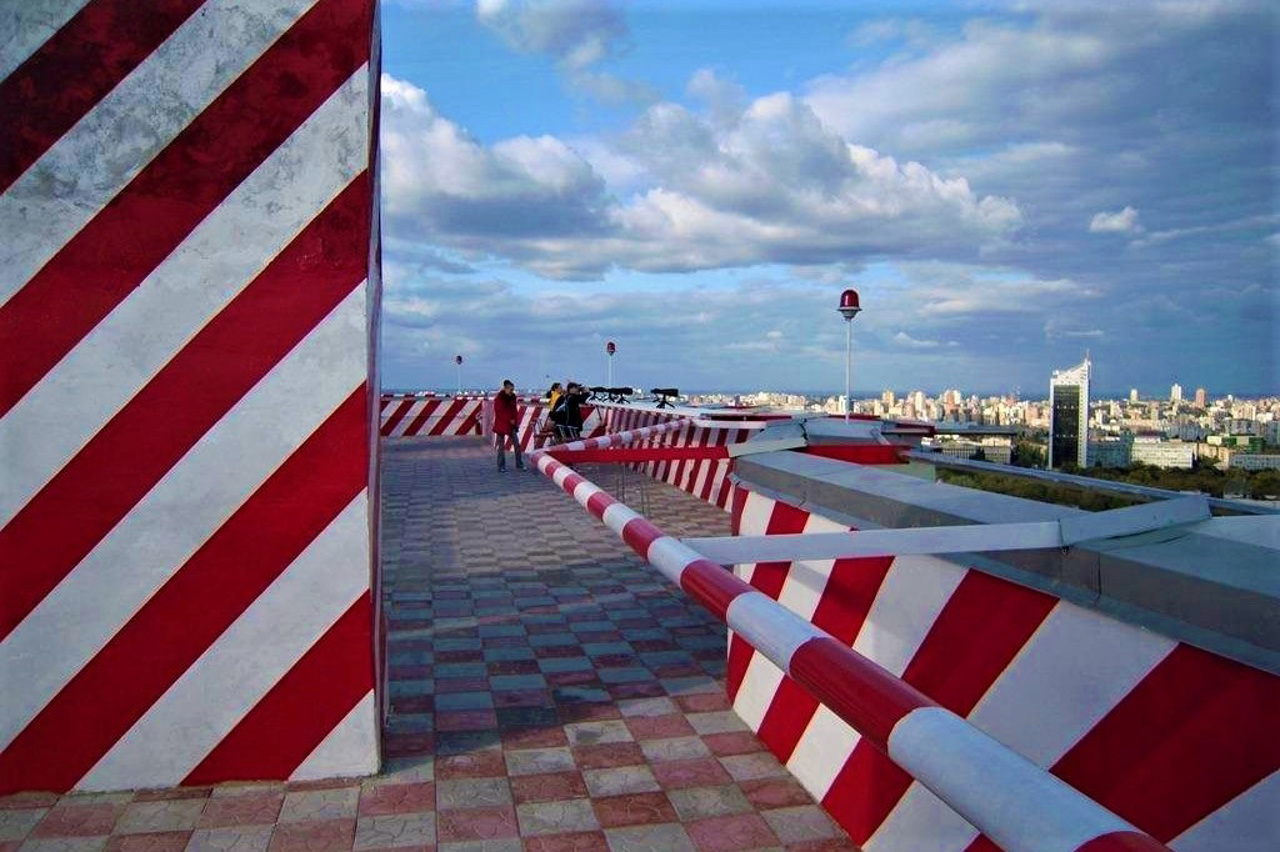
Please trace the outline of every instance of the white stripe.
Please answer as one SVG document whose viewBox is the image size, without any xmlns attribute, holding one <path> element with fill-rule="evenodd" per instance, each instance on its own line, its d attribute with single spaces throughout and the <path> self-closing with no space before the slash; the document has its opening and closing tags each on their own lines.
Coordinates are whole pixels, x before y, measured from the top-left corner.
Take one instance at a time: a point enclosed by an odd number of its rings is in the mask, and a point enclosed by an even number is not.
<svg viewBox="0 0 1280 852">
<path fill-rule="evenodd" d="M 852 646 L 855 651 L 868 657 L 893 674 L 900 677 L 951 594 L 965 573 L 965 569 L 932 557 L 900 557 L 895 559 L 886 576 Z M 820 704 L 786 765 L 816 799 L 823 798 L 862 737 L 824 705 Z"/>
<path fill-rule="evenodd" d="M 622 503 L 616 502 L 606 508 L 602 516 L 602 523 L 616 534 L 620 536 L 624 527 L 632 520 L 641 516 Z"/>
<path fill-rule="evenodd" d="M 199 441 L 44 600 L 0 644 L 0 683 L 24 685 L 21 690 L 8 690 L 0 706 L 0 749 L 6 745 L 62 687 L 256 488 L 300 445 L 365 378 L 366 303 L 363 286 L 351 294 Z M 228 453 L 235 453 L 236 464 L 227 464 Z"/>
<path fill-rule="evenodd" d="M 783 680 L 783 671 L 762 653 L 757 653 L 753 649 L 740 686 L 733 700 L 733 709 L 752 730 L 758 732 L 763 722 L 774 697 Z"/>
<path fill-rule="evenodd" d="M 396 424 L 389 437 L 405 437 L 409 428 L 428 404 L 428 400 L 415 400 L 409 407 L 405 414 Z"/>
<path fill-rule="evenodd" d="M 708 494 L 707 502 L 714 503 L 718 496 L 719 492 L 728 473 L 729 465 L 727 461 L 713 461 L 714 476 L 712 486 Z M 697 496 L 701 496 L 702 491 L 699 491 Z"/>
<path fill-rule="evenodd" d="M 368 491 L 364 488 L 236 620 L 147 711 L 76 786 L 88 790 L 119 789 L 142 785 L 166 786 L 179 784 L 369 587 Z"/>
<path fill-rule="evenodd" d="M 553 457 L 543 452 L 536 456 L 534 462 L 538 469 L 545 474 L 547 470 L 557 464 Z"/>
<path fill-rule="evenodd" d="M 289 777 L 289 781 L 298 781 L 371 775 L 378 771 L 378 717 L 374 691 L 370 690 Z"/>
<path fill-rule="evenodd" d="M 174 354 L 251 281 L 294 236 L 364 167 L 368 118 L 363 114 L 368 68 L 359 70 L 332 96 L 119 305 L 64 357 L 0 422 L 0 465 L 6 472 L 0 479 L 0 525 L 8 521 Z M 333 149 L 340 145 L 361 156 L 338 157 Z M 36 443 L 22 436 L 42 435 Z"/>
<path fill-rule="evenodd" d="M 950 711 L 937 707 L 915 708 L 895 725 L 888 740 L 888 754 L 894 762 L 945 800 L 1004 849 L 1044 852 L 1074 852 L 1087 842 L 1105 833 L 1135 830 L 1131 826 L 1055 777 L 983 734 Z"/>
<path fill-rule="evenodd" d="M 768 527 L 776 502 L 753 491 L 748 490 L 739 524 L 739 535 L 764 534 Z M 751 582 L 756 567 L 755 563 L 746 563 L 735 566 L 735 573 L 747 583 Z M 705 471 L 705 467 L 700 473 L 694 493 L 699 493 Z"/>
<path fill-rule="evenodd" d="M 697 554 L 677 539 L 670 536 L 661 536 L 650 544 L 645 558 L 653 565 L 669 580 L 678 586 L 683 572 L 687 565 L 698 558 Z"/>
<path fill-rule="evenodd" d="M 1043 768 L 1055 763 L 1120 702 L 1177 645 L 1174 641 L 1065 602 L 1058 603 L 968 716 L 971 723 Z M 922 785 L 915 782 L 865 847 L 880 850 L 908 850 L 918 848 L 963 848 L 977 836 L 977 831 Z"/>
<path fill-rule="evenodd" d="M 940 559 L 928 556 L 905 556 L 895 558 L 879 590 L 853 646 L 854 650 L 897 675 L 903 672 L 946 603 L 966 573 L 966 569 Z"/>
<path fill-rule="evenodd" d="M 268 5 L 247 4 L 240 0 L 209 0 L 38 160 L 0 198 L 0 269 L 0 304 L 6 302 L 60 249 L 308 8 L 314 0 L 282 0 Z M 49 192 L 49 186 L 72 187 L 72 192 Z"/>
<path fill-rule="evenodd" d="M 88 0 L 43 0 L 36 2 L 29 0 L 8 0 L 0 10 L 0 43 L 4 48 L 0 53 L 0 82 L 7 77 L 41 47 L 82 8 L 87 4 Z"/>
<path fill-rule="evenodd" d="M 752 646 L 771 661 L 789 671 L 791 658 L 799 647 L 812 639 L 827 635 L 804 618 L 786 609 L 763 592 L 754 591 L 736 596 L 727 607 L 726 620 L 729 626 Z"/>
<path fill-rule="evenodd" d="M 819 705 L 787 763 L 787 768 L 819 802 L 825 796 L 861 738 L 860 734 L 824 705 Z"/>
<path fill-rule="evenodd" d="M 779 596 L 780 603 L 807 620 L 812 620 L 834 567 L 834 560 L 796 561 L 791 564 Z M 847 531 L 848 527 L 817 514 L 810 513 L 804 528 L 805 534 Z"/>
<path fill-rule="evenodd" d="M 576 501 L 585 508 L 590 498 L 596 494 L 602 492 L 602 489 L 585 479 L 575 487 L 573 496 Z"/>
<path fill-rule="evenodd" d="M 759 653 L 753 653 L 734 701 L 734 708 L 753 729 L 758 730 L 782 681 L 783 671 Z M 828 561 L 823 563 L 805 562 L 794 563 L 789 567 L 779 598 L 781 604 L 807 622 L 811 622 L 834 563 Z M 824 532 L 845 527 L 819 515 L 810 514 L 805 525 L 805 532 Z M 749 596 L 742 596 L 733 602 L 740 600 Z"/>
<path fill-rule="evenodd" d="M 566 465 L 564 465 L 555 471 L 551 477 L 557 487 L 563 487 L 564 482 L 573 472 L 572 468 Z"/>
<path fill-rule="evenodd" d="M 1235 852 L 1274 852 L 1280 833 L 1280 771 L 1267 777 L 1190 828 L 1167 845 L 1177 852 L 1219 852 L 1226 849 Z"/>
</svg>

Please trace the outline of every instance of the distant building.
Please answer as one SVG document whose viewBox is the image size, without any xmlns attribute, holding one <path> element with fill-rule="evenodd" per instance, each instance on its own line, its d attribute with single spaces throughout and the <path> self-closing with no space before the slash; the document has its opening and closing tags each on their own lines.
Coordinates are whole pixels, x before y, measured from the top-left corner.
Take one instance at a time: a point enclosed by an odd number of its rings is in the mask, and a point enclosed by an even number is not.
<svg viewBox="0 0 1280 852">
<path fill-rule="evenodd" d="M 1188 442 L 1139 439 L 1134 441 L 1131 450 L 1131 461 L 1164 468 L 1192 468 L 1195 455 L 1196 445 Z"/>
<path fill-rule="evenodd" d="M 1131 388 L 1129 395 L 1129 401 L 1132 403 L 1137 403 L 1139 400 L 1139 396 L 1137 388 Z"/>
<path fill-rule="evenodd" d="M 1087 467 L 1089 391 L 1091 363 L 1087 355 L 1083 362 L 1075 367 L 1053 372 L 1050 384 L 1050 436 L 1048 456 L 1048 465 L 1052 470 L 1070 462 L 1081 468 Z"/>
<path fill-rule="evenodd" d="M 1183 395 L 1183 390 L 1180 384 L 1176 383 L 1172 385 L 1170 392 L 1170 401 L 1174 403 L 1178 403 L 1182 401 Z"/>
<path fill-rule="evenodd" d="M 1225 466 L 1230 469 L 1253 470 L 1280 470 L 1280 454 L 1229 453 L 1227 457 Z"/>
<path fill-rule="evenodd" d="M 1132 459 L 1133 438 L 1130 434 L 1103 438 L 1102 440 L 1089 442 L 1088 451 L 1088 458 L 1091 465 L 1107 468 L 1126 468 L 1130 466 Z"/>
<path fill-rule="evenodd" d="M 1194 400 L 1195 406 L 1202 409 L 1207 408 L 1207 392 L 1205 388 L 1196 388 Z"/>
</svg>

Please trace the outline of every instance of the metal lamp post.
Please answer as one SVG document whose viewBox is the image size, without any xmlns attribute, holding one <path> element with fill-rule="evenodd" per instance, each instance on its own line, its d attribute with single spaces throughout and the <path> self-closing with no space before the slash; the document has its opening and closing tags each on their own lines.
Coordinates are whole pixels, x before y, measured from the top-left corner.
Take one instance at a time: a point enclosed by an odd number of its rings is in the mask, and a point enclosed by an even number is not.
<svg viewBox="0 0 1280 852">
<path fill-rule="evenodd" d="M 457 372 L 457 396 L 461 396 L 462 392 L 461 369 L 463 362 L 463 356 L 459 354 L 454 358 Z"/>
<path fill-rule="evenodd" d="M 607 355 L 607 386 L 611 388 L 613 387 L 612 359 L 616 351 L 616 344 L 612 341 L 608 341 L 605 348 Z"/>
<path fill-rule="evenodd" d="M 839 307 L 837 309 L 846 322 L 845 401 L 844 410 L 845 421 L 849 420 L 851 409 L 852 330 L 852 321 L 861 309 L 857 292 L 852 289 L 846 289 L 841 294 Z"/>
</svg>

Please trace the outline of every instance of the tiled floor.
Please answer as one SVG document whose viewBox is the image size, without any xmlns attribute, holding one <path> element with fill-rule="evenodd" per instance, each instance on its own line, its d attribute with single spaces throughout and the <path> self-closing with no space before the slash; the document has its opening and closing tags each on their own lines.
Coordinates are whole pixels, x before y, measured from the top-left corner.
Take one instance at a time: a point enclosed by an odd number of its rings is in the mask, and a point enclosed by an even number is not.
<svg viewBox="0 0 1280 852">
<path fill-rule="evenodd" d="M 341 852 L 394 849 L 658 852 L 662 850 L 851 849 L 847 839 L 729 709 L 721 683 L 725 650 L 725 629 L 640 562 L 611 533 L 535 472 L 497 472 L 487 450 L 471 439 L 391 441 L 383 446 L 384 598 L 390 619 L 391 715 L 384 738 L 385 772 L 372 780 L 302 785 L 246 785 L 102 795 L 35 796 L 0 798 L 0 852 Z M 727 534 L 727 515 L 674 489 L 649 483 L 645 490 L 649 516 L 678 536 Z M 618 489 L 616 469 L 584 471 L 605 488 Z M 638 474 L 626 481 L 627 500 L 639 504 Z"/>
</svg>

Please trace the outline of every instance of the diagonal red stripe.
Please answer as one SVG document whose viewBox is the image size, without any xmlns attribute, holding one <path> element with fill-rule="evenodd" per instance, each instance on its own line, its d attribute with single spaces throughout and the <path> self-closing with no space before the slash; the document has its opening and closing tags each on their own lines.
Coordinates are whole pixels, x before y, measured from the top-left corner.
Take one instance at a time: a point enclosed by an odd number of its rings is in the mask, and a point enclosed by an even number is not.
<svg viewBox="0 0 1280 852">
<path fill-rule="evenodd" d="M 369 58 L 367 39 L 352 38 L 350 33 L 369 31 L 367 0 L 320 0 L 146 167 L 0 309 L 0 417 L 28 392 L 61 358 L 137 286 L 241 182 Z M 367 222 L 351 233 L 368 234 Z"/>
<path fill-rule="evenodd" d="M 843 645 L 851 647 L 893 562 L 893 557 L 870 557 L 866 558 L 836 560 L 811 620 L 813 624 L 829 633 Z M 771 702 L 758 733 L 759 737 L 783 763 L 789 759 L 818 708 L 819 701 L 789 676 L 784 676 L 779 688 Z"/>
<path fill-rule="evenodd" d="M 365 592 L 347 610 L 183 781 L 183 785 L 204 785 L 239 779 L 287 779 L 374 686 L 372 662 L 373 644 L 371 595 Z"/>
<path fill-rule="evenodd" d="M 0 114 L 7 117 L 0 125 L 0 192 L 4 191 L 167 38 L 202 4 L 204 0 L 155 0 L 147 5 L 145 14 L 138 14 L 135 0 L 92 0 L 0 83 Z"/>
<path fill-rule="evenodd" d="M 735 698 L 756 650 L 740 636 L 735 633 L 731 638 L 727 661 L 726 687 L 730 700 Z M 802 533 L 810 514 L 780 501 L 775 501 L 765 530 L 766 535 Z M 776 600 L 782 591 L 791 562 L 763 562 L 757 564 L 749 583 L 757 590 Z M 725 430 L 719 430 L 722 437 L 726 434 Z"/>
<path fill-rule="evenodd" d="M 361 385 L 326 420 L 153 596 L 82 670 L 73 678 L 0 755 L 0 791 L 9 792 L 19 788 L 64 791 L 72 787 L 303 550 L 366 486 L 368 474 L 367 413 L 366 386 Z"/>
<path fill-rule="evenodd" d="M 719 462 L 707 465 L 709 468 L 706 479 L 698 495 L 705 502 L 710 502 L 711 498 L 711 491 L 714 485 L 715 477 L 719 467 Z M 718 447 L 723 447 L 727 445 L 728 431 L 723 429 L 718 429 L 714 445 Z"/>
<path fill-rule="evenodd" d="M 1280 714 L 1280 677 L 1185 645 L 1179 645 L 1051 769 L 1057 776 L 1161 841 L 1170 840 L 1280 768 L 1280 739 L 1275 730 Z"/>
<path fill-rule="evenodd" d="M 39 602 L 234 404 L 298 343 L 364 278 L 367 257 L 350 235 L 366 228 L 370 213 L 369 178 L 363 174 L 355 179 L 259 276 L 196 335 L 189 343 L 48 482 L 0 532 L 0 579 L 5 593 L 0 599 L 0 639 L 7 635 Z"/>
<path fill-rule="evenodd" d="M 442 404 L 440 400 L 433 399 L 428 401 L 415 417 L 413 421 L 407 426 L 403 433 L 404 436 L 411 436 L 418 435 L 423 426 L 431 416 L 439 407 Z"/>
<path fill-rule="evenodd" d="M 466 403 L 466 399 L 455 398 L 428 432 L 428 436 L 439 436 L 443 434 L 445 430 L 453 421 Z"/>
<path fill-rule="evenodd" d="M 394 429 L 413 407 L 415 400 L 411 399 L 406 399 L 399 402 L 397 407 L 382 425 L 380 431 L 381 436 L 390 436 Z M 429 409 L 433 403 L 427 402 L 427 408 Z"/>
<path fill-rule="evenodd" d="M 939 615 L 901 678 L 941 706 L 966 717 L 1055 606 L 1057 598 L 969 569 Z M 856 844 L 865 842 L 888 815 L 911 784 L 911 777 L 865 740 L 859 741 L 823 800 L 824 807 L 844 826 Z"/>
</svg>

